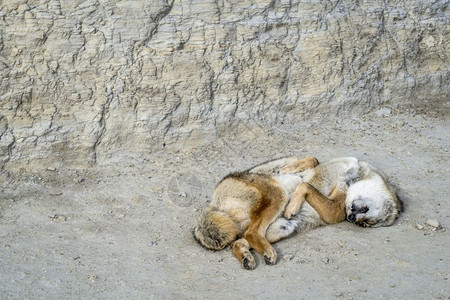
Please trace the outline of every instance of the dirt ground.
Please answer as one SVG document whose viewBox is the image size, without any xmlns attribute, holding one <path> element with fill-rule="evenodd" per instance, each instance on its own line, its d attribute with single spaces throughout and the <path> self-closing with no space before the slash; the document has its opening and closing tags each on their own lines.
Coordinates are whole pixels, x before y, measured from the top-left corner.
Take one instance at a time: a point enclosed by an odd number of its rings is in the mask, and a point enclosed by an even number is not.
<svg viewBox="0 0 450 300">
<path fill-rule="evenodd" d="M 326 121 L 267 130 L 257 126 L 244 126 L 234 132 L 212 135 L 165 147 L 162 151 L 137 155 L 117 154 L 109 161 L 89 169 L 51 168 L 40 170 L 19 170 L 9 163 L 0 173 L 0 299 L 91 299 L 95 298 L 122 299 L 181 299 L 214 298 L 247 299 L 253 298 L 272 299 L 449 299 L 449 173 L 450 126 L 448 115 L 403 113 L 398 114 L 387 109 L 382 109 L 371 114 L 346 122 Z M 230 171 L 242 170 L 265 161 L 288 155 L 313 155 L 324 161 L 337 156 L 355 156 L 368 161 L 385 172 L 398 188 L 406 210 L 392 227 L 365 229 L 346 222 L 301 233 L 275 244 L 280 258 L 275 266 L 267 266 L 259 256 L 256 269 L 251 272 L 243 269 L 228 248 L 217 252 L 205 250 L 196 243 L 191 232 L 201 209 L 207 205 L 216 183 Z M 429 226 L 430 220 L 436 220 L 441 224 L 437 227 Z"/>
</svg>

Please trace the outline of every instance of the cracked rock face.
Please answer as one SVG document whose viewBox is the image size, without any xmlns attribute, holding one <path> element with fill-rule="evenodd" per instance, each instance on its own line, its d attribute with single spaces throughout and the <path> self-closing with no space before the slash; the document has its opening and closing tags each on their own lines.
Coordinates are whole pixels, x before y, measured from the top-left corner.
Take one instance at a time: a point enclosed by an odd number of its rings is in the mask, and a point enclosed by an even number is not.
<svg viewBox="0 0 450 300">
<path fill-rule="evenodd" d="M 398 107 L 431 102 L 437 107 L 447 105 L 449 80 L 449 7 L 446 1 L 284 1 L 231 1 L 211 0 L 176 1 L 4 0 L 0 7 L 0 162 L 68 163 L 78 165 L 100 162 L 116 152 L 152 151 L 163 144 L 223 130 L 237 123 L 271 127 L 301 122 L 306 120 L 362 113 L 385 104 Z"/>
</svg>

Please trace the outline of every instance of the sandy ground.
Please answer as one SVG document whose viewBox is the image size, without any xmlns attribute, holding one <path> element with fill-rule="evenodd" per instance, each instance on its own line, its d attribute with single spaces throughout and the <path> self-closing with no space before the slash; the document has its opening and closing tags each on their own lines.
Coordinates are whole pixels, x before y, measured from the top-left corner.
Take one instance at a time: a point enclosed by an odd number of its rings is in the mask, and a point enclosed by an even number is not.
<svg viewBox="0 0 450 300">
<path fill-rule="evenodd" d="M 105 164 L 87 169 L 16 170 L 12 164 L 0 172 L 0 299 L 86 299 L 90 298 L 135 299 L 175 299 L 218 298 L 243 299 L 258 298 L 269 299 L 449 299 L 449 177 L 450 126 L 446 115 L 412 114 L 398 115 L 393 112 L 382 110 L 347 122 L 326 122 L 267 130 L 257 127 L 244 127 L 233 133 L 223 134 L 168 146 L 162 151 L 134 156 L 118 154 Z M 346 222 L 295 235 L 274 245 L 280 258 L 275 266 L 267 266 L 259 256 L 257 268 L 252 271 L 244 270 L 233 256 L 229 248 L 216 252 L 203 249 L 193 239 L 191 231 L 200 210 L 207 205 L 217 181 L 231 171 L 242 170 L 267 160 L 289 155 L 313 155 L 324 161 L 337 156 L 355 156 L 367 160 L 384 171 L 396 185 L 405 204 L 405 211 L 392 227 L 365 229 Z M 438 229 L 426 224 L 429 219 L 439 220 Z"/>
</svg>

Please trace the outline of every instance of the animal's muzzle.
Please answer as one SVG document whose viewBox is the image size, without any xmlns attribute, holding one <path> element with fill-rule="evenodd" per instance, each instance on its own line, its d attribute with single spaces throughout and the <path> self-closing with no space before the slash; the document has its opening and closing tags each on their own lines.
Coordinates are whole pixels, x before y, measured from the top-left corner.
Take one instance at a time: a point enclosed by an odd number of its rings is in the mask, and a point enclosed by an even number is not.
<svg viewBox="0 0 450 300">
<path fill-rule="evenodd" d="M 352 222 L 352 223 L 355 222 L 356 218 L 356 214 L 352 214 L 354 213 L 351 214 L 347 216 L 347 221 Z"/>
</svg>

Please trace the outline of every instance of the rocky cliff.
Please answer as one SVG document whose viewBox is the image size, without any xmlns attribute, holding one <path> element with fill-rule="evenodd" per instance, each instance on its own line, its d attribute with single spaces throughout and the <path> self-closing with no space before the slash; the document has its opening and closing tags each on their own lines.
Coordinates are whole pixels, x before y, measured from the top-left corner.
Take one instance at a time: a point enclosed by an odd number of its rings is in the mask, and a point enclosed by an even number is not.
<svg viewBox="0 0 450 300">
<path fill-rule="evenodd" d="M 281 0 L 265 1 L 189 0 L 158 1 L 132 0 L 128 1 L 60 0 L 2 0 L 0 7 L 0 162 L 29 162 L 87 164 L 99 162 L 118 151 L 151 151 L 168 143 L 198 135 L 215 133 L 240 124 L 275 127 L 290 125 L 307 120 L 363 113 L 380 106 L 399 108 L 415 105 L 432 105 L 434 110 L 447 105 L 450 81 L 449 54 L 449 5 L 447 1 L 327 1 Z"/>
</svg>

